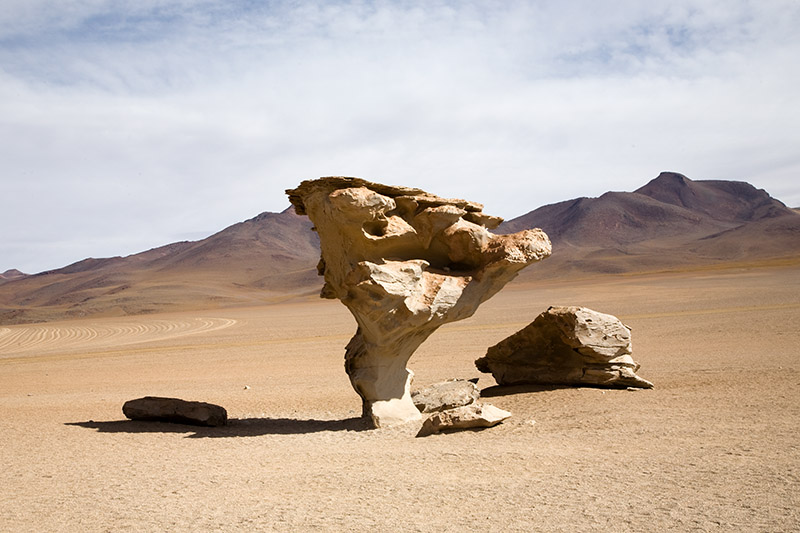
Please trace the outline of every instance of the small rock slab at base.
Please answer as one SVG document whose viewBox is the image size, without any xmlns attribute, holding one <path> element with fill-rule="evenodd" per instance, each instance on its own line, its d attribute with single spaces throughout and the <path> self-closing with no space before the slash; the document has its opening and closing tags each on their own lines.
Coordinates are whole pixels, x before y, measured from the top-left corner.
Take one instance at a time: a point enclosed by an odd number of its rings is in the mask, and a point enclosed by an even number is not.
<svg viewBox="0 0 800 533">
<path fill-rule="evenodd" d="M 437 383 L 423 389 L 413 392 L 411 396 L 413 403 L 421 413 L 431 413 L 468 405 L 477 401 L 480 397 L 480 393 L 476 385 L 471 381 L 460 379 L 454 379 L 443 382 Z"/>
<path fill-rule="evenodd" d="M 488 404 L 473 403 L 468 405 L 433 413 L 425 420 L 417 436 L 422 437 L 443 431 L 477 428 L 486 428 L 495 426 L 512 415 L 508 412 Z"/>
<path fill-rule="evenodd" d="M 652 388 L 654 384 L 635 375 L 640 366 L 632 359 L 631 330 L 615 316 L 597 312 L 587 308 L 570 306 L 561 307 L 553 306 L 539 316 L 529 325 L 496 345 L 489 348 L 485 356 L 475 361 L 476 367 L 482 372 L 491 373 L 499 385 L 532 384 L 585 385 L 618 388 Z"/>
<path fill-rule="evenodd" d="M 225 425 L 227 421 L 227 412 L 223 407 L 203 402 L 182 400 L 175 398 L 168 398 L 147 396 L 125 402 L 122 409 L 125 416 L 133 420 L 145 420 L 214 427 Z"/>
</svg>

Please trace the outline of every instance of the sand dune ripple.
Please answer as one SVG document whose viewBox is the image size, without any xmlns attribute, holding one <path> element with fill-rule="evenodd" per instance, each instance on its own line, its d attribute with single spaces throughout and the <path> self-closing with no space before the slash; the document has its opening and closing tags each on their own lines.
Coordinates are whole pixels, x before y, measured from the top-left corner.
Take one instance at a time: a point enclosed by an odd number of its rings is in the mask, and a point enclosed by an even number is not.
<svg viewBox="0 0 800 533">
<path fill-rule="evenodd" d="M 198 317 L 174 319 L 151 319 L 139 317 L 122 321 L 77 322 L 73 324 L 57 324 L 49 323 L 14 326 L 0 328 L 0 358 L 34 352 L 77 348 L 91 344 L 92 348 L 127 345 L 136 343 L 160 341 L 223 329 L 235 324 L 237 320 L 221 318 L 206 318 Z"/>
</svg>

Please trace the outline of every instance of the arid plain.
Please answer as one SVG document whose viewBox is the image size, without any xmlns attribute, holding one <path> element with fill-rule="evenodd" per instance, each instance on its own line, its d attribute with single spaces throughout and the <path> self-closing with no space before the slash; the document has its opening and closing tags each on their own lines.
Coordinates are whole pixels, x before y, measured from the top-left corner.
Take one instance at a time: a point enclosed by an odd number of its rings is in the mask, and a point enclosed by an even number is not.
<svg viewBox="0 0 800 533">
<path fill-rule="evenodd" d="M 514 414 L 495 428 L 417 438 L 398 430 L 362 430 L 359 397 L 353 392 L 343 368 L 343 350 L 356 325 L 341 303 L 309 297 L 274 305 L 0 326 L 0 488 L 0 531 L 300 531 L 791 531 L 800 529 L 800 366 L 797 361 L 800 322 L 800 264 L 785 261 L 660 273 L 611 275 L 539 282 L 532 277 L 513 283 L 479 309 L 475 317 L 440 328 L 410 360 L 417 388 L 448 378 L 477 378 L 485 400 Z M 656 389 L 635 391 L 588 388 L 496 387 L 491 377 L 478 372 L 472 363 L 491 346 L 524 326 L 549 305 L 582 305 L 620 317 L 633 331 L 634 357 L 642 366 L 638 374 L 655 383 Z M 120 408 L 125 401 L 148 394 L 214 402 L 227 408 L 231 421 L 225 428 L 204 428 L 125 420 Z"/>
</svg>

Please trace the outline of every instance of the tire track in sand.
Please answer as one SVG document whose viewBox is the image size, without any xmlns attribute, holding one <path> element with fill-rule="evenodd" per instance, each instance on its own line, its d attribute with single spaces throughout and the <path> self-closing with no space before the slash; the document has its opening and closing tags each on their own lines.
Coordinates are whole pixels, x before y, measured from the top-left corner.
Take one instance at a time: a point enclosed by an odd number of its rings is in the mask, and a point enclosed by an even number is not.
<svg viewBox="0 0 800 533">
<path fill-rule="evenodd" d="M 195 317 L 184 319 L 144 319 L 112 322 L 107 321 L 85 324 L 73 324 L 63 325 L 41 324 L 0 327 L 0 359 L 27 354 L 69 349 L 84 346 L 92 349 L 126 345 L 145 342 L 155 342 L 224 329 L 234 325 L 237 321 L 232 319 L 218 318 Z"/>
</svg>

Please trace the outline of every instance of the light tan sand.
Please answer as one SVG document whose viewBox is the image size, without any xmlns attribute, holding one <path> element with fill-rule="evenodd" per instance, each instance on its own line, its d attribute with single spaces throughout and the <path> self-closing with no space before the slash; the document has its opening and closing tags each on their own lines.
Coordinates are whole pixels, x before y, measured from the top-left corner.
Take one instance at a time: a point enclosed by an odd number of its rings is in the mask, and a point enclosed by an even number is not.
<svg viewBox="0 0 800 533">
<path fill-rule="evenodd" d="M 505 424 L 487 430 L 417 438 L 393 430 L 359 431 L 360 403 L 343 370 L 343 348 L 356 326 L 340 303 L 319 300 L 268 307 L 0 327 L 0 531 L 545 531 L 790 531 L 800 529 L 800 349 L 800 267 L 622 277 L 510 287 L 485 304 L 473 318 L 441 328 L 411 360 L 418 387 L 451 377 L 478 377 L 488 401 L 514 414 Z M 472 361 L 552 304 L 581 305 L 616 315 L 633 328 L 634 358 L 643 365 L 638 374 L 656 383 L 656 390 L 635 392 L 593 389 L 492 389 L 493 379 L 476 371 Z M 228 409 L 231 425 L 216 429 L 125 421 L 120 409 L 125 400 L 148 394 L 216 402 Z"/>
</svg>

